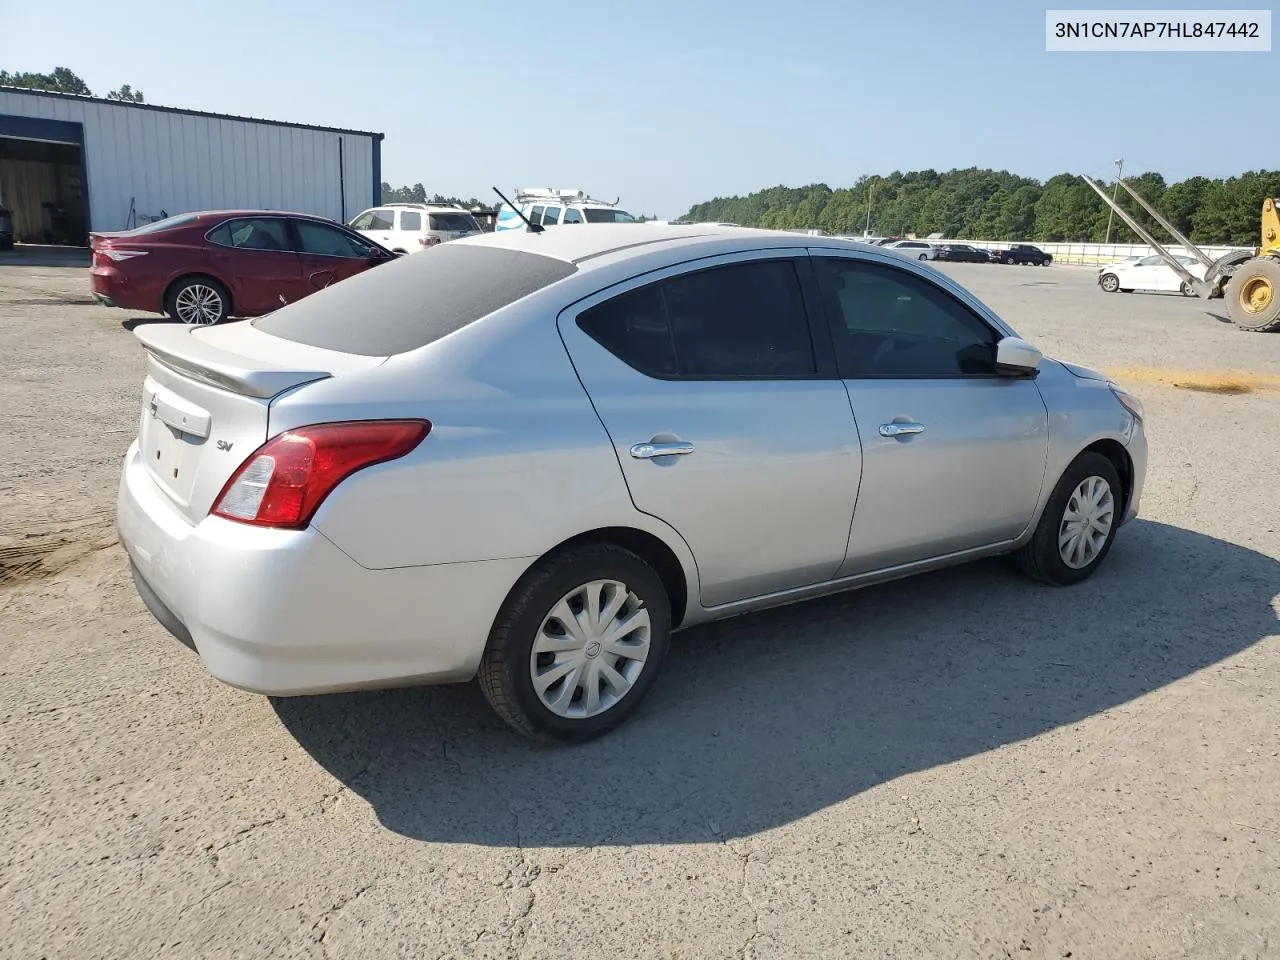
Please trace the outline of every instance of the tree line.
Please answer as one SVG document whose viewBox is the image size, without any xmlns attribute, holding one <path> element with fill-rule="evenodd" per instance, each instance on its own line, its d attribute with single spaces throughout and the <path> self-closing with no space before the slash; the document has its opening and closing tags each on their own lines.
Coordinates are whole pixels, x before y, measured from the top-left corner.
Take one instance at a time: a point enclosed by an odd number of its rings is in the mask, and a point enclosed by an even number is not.
<svg viewBox="0 0 1280 960">
<path fill-rule="evenodd" d="M 1042 182 L 1003 171 L 970 168 L 940 173 L 934 170 L 895 172 L 887 176 L 863 176 L 850 187 L 834 189 L 822 183 L 801 187 L 774 186 L 748 195 L 718 198 L 694 205 L 682 219 L 692 221 L 718 221 L 778 229 L 821 229 L 830 234 L 861 235 L 869 224 L 872 235 L 892 236 L 941 234 L 946 238 L 1012 241 L 1105 241 L 1110 209 L 1079 176 L 1063 173 Z M 1280 196 L 1280 171 L 1258 170 L 1223 179 L 1193 177 L 1171 184 L 1157 171 L 1124 178 L 1142 197 L 1197 244 L 1257 245 L 1259 236 L 1261 208 L 1264 198 Z M 1117 198 L 1122 208 L 1161 240 L 1167 234 L 1121 189 Z M 1142 242 L 1118 216 L 1109 229 L 1112 243 Z"/>
<path fill-rule="evenodd" d="M 0 86 L 6 86 L 88 96 L 95 96 L 84 80 L 66 67 L 57 67 L 50 73 L 0 71 Z M 106 99 L 135 103 L 144 103 L 144 93 L 140 90 L 135 91 L 129 84 L 123 84 L 119 89 L 108 91 L 105 95 Z"/>
</svg>

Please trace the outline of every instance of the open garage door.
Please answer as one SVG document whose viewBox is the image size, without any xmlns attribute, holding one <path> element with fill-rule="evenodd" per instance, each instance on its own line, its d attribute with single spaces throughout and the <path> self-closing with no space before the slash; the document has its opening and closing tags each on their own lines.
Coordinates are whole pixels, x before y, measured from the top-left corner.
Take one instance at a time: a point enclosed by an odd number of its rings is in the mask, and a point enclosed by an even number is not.
<svg viewBox="0 0 1280 960">
<path fill-rule="evenodd" d="M 10 212 L 16 242 L 21 243 L 85 246 L 88 242 L 89 222 L 83 150 L 79 124 L 31 120 L 27 118 L 0 116 L 0 205 Z M 28 127 L 35 136 L 14 135 L 26 131 Z"/>
</svg>

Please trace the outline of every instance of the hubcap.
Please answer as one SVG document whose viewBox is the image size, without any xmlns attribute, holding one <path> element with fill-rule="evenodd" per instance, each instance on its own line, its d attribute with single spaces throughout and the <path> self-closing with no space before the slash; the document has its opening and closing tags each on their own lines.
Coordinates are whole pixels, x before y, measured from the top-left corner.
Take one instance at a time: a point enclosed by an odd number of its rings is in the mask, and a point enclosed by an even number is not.
<svg viewBox="0 0 1280 960">
<path fill-rule="evenodd" d="M 1267 277 L 1252 277 L 1242 286 L 1239 298 L 1241 307 L 1250 313 L 1261 313 L 1269 307 L 1274 296 L 1272 286 Z"/>
<path fill-rule="evenodd" d="M 1062 561 L 1071 569 L 1083 569 L 1095 560 L 1108 539 L 1114 520 L 1114 499 L 1109 483 L 1101 477 L 1091 476 L 1082 481 L 1069 498 L 1059 529 L 1059 550 Z"/>
<path fill-rule="evenodd" d="M 1118 280 L 1112 276 L 1108 275 L 1103 278 L 1102 285 L 1104 290 L 1108 292 L 1113 292 L 1118 286 Z"/>
<path fill-rule="evenodd" d="M 203 284 L 192 284 L 183 288 L 175 299 L 175 308 L 180 320 L 188 325 L 207 325 L 216 323 L 221 316 L 223 308 L 222 297 L 216 289 Z"/>
<path fill-rule="evenodd" d="M 556 715 L 571 719 L 588 719 L 609 710 L 626 696 L 644 669 L 650 647 L 650 617 L 642 602 L 622 581 L 596 580 L 570 591 L 552 609 L 539 628 L 530 659 L 530 671 L 534 689 L 542 703 Z"/>
</svg>

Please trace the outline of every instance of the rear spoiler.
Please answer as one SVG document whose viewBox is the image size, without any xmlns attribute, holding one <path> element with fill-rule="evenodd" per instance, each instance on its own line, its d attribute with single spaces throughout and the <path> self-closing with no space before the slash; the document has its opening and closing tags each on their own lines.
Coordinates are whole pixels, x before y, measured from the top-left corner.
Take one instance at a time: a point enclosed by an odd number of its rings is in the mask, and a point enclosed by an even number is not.
<svg viewBox="0 0 1280 960">
<path fill-rule="evenodd" d="M 330 371 L 283 368 L 213 346 L 193 336 L 196 328 L 157 322 L 138 326 L 133 331 L 151 357 L 161 364 L 187 377 L 237 394 L 264 399 L 269 399 L 286 390 L 299 385 L 332 377 Z"/>
</svg>

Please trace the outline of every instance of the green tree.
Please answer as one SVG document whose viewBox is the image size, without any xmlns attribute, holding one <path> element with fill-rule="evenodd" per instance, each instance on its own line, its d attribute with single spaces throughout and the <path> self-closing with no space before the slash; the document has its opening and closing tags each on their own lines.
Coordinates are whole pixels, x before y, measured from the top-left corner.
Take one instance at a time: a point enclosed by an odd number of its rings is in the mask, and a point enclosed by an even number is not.
<svg viewBox="0 0 1280 960">
<path fill-rule="evenodd" d="M 68 68 L 56 67 L 51 73 L 25 72 L 13 73 L 0 69 L 0 86 L 7 86 L 91 96 L 92 92 L 85 82 Z"/>
<path fill-rule="evenodd" d="M 144 103 L 144 96 L 142 90 L 134 91 L 129 84 L 124 84 L 117 90 L 111 91 L 106 94 L 107 99 L 132 103 Z"/>
</svg>

